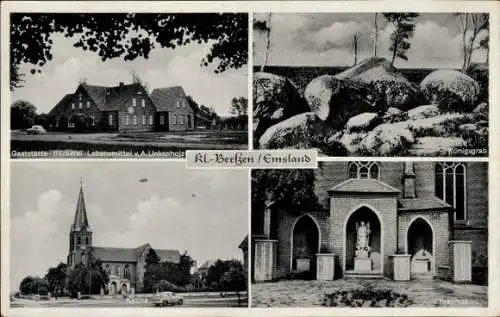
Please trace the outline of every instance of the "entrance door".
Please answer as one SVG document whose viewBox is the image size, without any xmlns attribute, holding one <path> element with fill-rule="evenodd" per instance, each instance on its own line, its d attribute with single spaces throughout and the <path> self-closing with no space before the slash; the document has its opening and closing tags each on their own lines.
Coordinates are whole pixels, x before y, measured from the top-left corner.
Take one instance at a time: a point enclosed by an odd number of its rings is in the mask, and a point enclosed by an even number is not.
<svg viewBox="0 0 500 317">
<path fill-rule="evenodd" d="M 121 288 L 121 293 L 122 295 L 126 295 L 128 292 L 127 288 L 128 289 L 126 284 L 123 284 Z"/>
<path fill-rule="evenodd" d="M 110 294 L 112 295 L 116 295 L 117 290 L 117 286 L 115 282 L 112 282 L 110 286 L 111 286 L 110 289 Z"/>
<path fill-rule="evenodd" d="M 305 215 L 298 220 L 293 229 L 292 266 L 292 271 L 306 275 L 309 275 L 312 279 L 315 275 L 316 267 L 315 255 L 319 252 L 318 248 L 319 244 L 319 230 L 313 219 L 309 216 Z"/>
</svg>

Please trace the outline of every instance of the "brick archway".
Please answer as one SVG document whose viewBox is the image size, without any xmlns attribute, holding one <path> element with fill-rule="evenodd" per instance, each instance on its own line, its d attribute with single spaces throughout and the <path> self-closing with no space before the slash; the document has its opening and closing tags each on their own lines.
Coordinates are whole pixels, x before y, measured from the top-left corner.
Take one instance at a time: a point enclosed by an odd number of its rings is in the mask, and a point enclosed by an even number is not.
<svg viewBox="0 0 500 317">
<path fill-rule="evenodd" d="M 313 216 L 306 214 L 297 218 L 292 226 L 290 234 L 291 234 L 290 243 L 291 244 L 290 251 L 290 272 L 300 270 L 304 262 L 300 260 L 309 259 L 309 272 L 314 276 L 316 261 L 316 254 L 320 252 L 321 234 L 320 227 L 316 220 Z"/>
</svg>

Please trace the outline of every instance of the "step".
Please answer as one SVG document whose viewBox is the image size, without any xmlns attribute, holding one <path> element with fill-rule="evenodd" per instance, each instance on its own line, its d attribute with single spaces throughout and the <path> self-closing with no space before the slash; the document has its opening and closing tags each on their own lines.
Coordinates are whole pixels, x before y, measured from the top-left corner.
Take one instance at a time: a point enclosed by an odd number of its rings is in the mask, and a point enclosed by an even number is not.
<svg viewBox="0 0 500 317">
<path fill-rule="evenodd" d="M 344 278 L 348 278 L 367 279 L 383 279 L 384 277 L 380 271 L 365 272 L 347 271 L 344 274 Z"/>
</svg>

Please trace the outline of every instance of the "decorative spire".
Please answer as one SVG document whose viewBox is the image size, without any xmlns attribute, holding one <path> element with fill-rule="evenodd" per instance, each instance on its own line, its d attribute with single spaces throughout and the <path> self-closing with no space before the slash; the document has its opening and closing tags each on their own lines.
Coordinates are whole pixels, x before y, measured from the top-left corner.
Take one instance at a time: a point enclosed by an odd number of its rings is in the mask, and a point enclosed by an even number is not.
<svg viewBox="0 0 500 317">
<path fill-rule="evenodd" d="M 90 225 L 89 227 L 87 216 L 84 198 L 83 189 L 82 179 L 80 176 L 80 188 L 78 197 L 77 202 L 76 210 L 73 224 L 72 229 L 75 230 L 80 230 L 84 228 L 90 230 Z"/>
</svg>

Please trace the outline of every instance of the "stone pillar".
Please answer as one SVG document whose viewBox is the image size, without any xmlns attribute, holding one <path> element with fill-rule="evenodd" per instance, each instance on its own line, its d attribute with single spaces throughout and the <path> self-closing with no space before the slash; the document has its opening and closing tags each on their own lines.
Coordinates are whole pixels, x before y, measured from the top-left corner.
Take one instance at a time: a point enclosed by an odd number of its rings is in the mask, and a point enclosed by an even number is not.
<svg viewBox="0 0 500 317">
<path fill-rule="evenodd" d="M 408 254 L 395 254 L 389 256 L 391 263 L 391 276 L 393 280 L 398 281 L 410 281 L 410 266 L 411 260 L 410 262 L 411 256 Z"/>
<path fill-rule="evenodd" d="M 334 280 L 335 276 L 335 254 L 331 254 L 323 253 L 321 254 L 316 254 L 316 261 L 317 265 L 316 274 L 316 279 L 319 280 Z"/>
<path fill-rule="evenodd" d="M 264 220 L 263 225 L 264 235 L 266 238 L 270 238 L 271 224 L 271 211 L 269 207 L 266 207 L 264 210 Z"/>
<path fill-rule="evenodd" d="M 471 241 L 449 241 L 450 262 L 450 266 L 451 280 L 455 283 L 467 283 L 471 282 L 472 270 Z"/>
<path fill-rule="evenodd" d="M 275 276 L 275 270 L 277 258 L 277 248 L 278 242 L 277 240 L 261 239 L 254 239 L 254 278 L 255 282 L 272 280 Z"/>
</svg>

